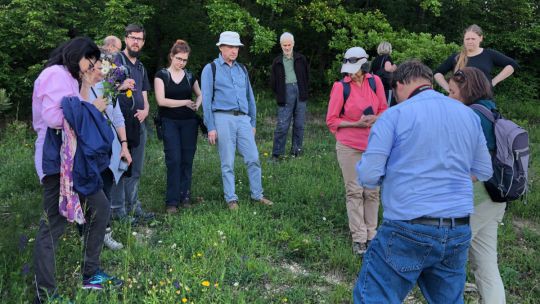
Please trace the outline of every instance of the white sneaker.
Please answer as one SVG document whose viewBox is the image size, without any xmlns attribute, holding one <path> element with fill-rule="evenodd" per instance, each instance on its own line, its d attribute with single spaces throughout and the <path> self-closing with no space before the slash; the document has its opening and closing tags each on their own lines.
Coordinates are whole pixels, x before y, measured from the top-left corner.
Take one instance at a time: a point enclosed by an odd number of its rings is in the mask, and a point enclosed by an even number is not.
<svg viewBox="0 0 540 304">
<path fill-rule="evenodd" d="M 104 245 L 110 249 L 113 250 L 119 250 L 123 249 L 123 244 L 113 239 L 112 235 L 112 231 L 110 231 L 106 233 L 104 239 Z"/>
</svg>

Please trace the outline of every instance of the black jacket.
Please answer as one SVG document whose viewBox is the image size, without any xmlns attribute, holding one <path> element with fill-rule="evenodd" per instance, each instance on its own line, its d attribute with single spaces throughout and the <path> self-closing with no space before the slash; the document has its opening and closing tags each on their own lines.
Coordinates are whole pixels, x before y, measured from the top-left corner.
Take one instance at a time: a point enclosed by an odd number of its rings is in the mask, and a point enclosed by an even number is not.
<svg viewBox="0 0 540 304">
<path fill-rule="evenodd" d="M 276 97 L 277 105 L 285 105 L 286 101 L 286 95 L 285 72 L 283 64 L 283 55 L 281 54 L 275 58 L 272 64 L 270 82 L 270 86 Z M 293 52 L 294 66 L 299 92 L 299 99 L 306 102 L 308 98 L 309 70 L 308 64 L 306 58 L 301 53 Z"/>
</svg>

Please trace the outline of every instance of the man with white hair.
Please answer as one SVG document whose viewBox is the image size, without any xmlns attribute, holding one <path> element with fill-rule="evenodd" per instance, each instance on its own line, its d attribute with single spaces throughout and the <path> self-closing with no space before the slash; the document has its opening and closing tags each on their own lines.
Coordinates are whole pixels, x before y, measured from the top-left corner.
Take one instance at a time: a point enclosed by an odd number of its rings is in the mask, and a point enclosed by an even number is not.
<svg viewBox="0 0 540 304">
<path fill-rule="evenodd" d="M 114 54 L 119 52 L 122 48 L 122 43 L 120 39 L 117 37 L 112 35 L 105 38 L 104 38 L 102 47 L 103 51 L 107 54 Z"/>
<path fill-rule="evenodd" d="M 292 119 L 293 121 L 291 155 L 298 156 L 302 153 L 306 106 L 306 102 L 308 97 L 309 71 L 309 67 L 305 56 L 297 52 L 293 52 L 294 44 L 294 38 L 291 33 L 285 32 L 280 36 L 280 43 L 283 54 L 276 57 L 273 61 L 271 71 L 270 85 L 275 95 L 278 106 L 277 122 L 274 137 L 273 150 L 272 154 L 273 160 L 279 160 L 285 152 L 286 143 L 288 130 Z"/>
<path fill-rule="evenodd" d="M 237 32 L 226 31 L 221 33 L 218 45 L 220 52 L 220 56 L 204 67 L 201 78 L 204 116 L 204 122 L 208 129 L 208 142 L 213 145 L 217 143 L 218 150 L 220 158 L 225 200 L 231 210 L 238 209 L 238 197 L 235 192 L 235 184 L 234 165 L 236 150 L 242 155 L 247 169 L 251 195 L 251 199 L 263 205 L 270 205 L 274 204 L 263 196 L 261 167 L 259 157 L 259 153 L 255 142 L 256 122 L 256 110 L 255 99 L 247 71 L 244 65 L 237 62 L 239 47 L 243 45 Z"/>
</svg>

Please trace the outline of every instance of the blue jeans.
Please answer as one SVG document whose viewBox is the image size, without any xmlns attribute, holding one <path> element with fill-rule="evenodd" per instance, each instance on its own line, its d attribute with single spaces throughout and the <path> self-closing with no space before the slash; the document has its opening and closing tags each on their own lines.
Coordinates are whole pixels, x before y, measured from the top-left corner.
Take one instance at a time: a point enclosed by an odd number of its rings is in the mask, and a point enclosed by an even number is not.
<svg viewBox="0 0 540 304">
<path fill-rule="evenodd" d="M 118 183 L 119 184 L 113 184 L 111 191 L 111 203 L 112 213 L 120 217 L 132 212 L 136 214 L 140 213 L 142 211 L 141 204 L 138 198 L 138 190 L 139 182 L 144 162 L 144 156 L 147 132 L 145 123 L 142 123 L 140 130 L 140 143 L 137 147 L 130 149 L 132 159 L 131 168 L 131 177 L 122 176 Z"/>
<path fill-rule="evenodd" d="M 190 192 L 192 180 L 192 167 L 196 149 L 198 130 L 198 123 L 197 119 L 187 119 L 181 120 L 171 119 L 162 117 L 163 137 L 163 141 L 167 173 L 166 206 L 178 206 L 181 201 L 190 198 Z"/>
<path fill-rule="evenodd" d="M 251 194 L 251 198 L 258 200 L 263 197 L 263 191 L 261 177 L 261 167 L 259 159 L 259 155 L 250 121 L 251 118 L 247 115 L 243 115 L 235 116 L 228 113 L 214 112 L 215 125 L 218 137 L 217 143 L 221 164 L 221 169 L 224 192 L 224 197 L 226 202 L 237 201 L 238 197 L 235 192 L 235 184 L 234 165 L 236 152 L 236 148 L 244 160 L 247 170 Z"/>
<path fill-rule="evenodd" d="M 275 156 L 279 156 L 284 154 L 287 139 L 287 135 L 291 121 L 293 120 L 292 140 L 291 153 L 294 154 L 298 153 L 302 150 L 303 142 L 306 107 L 306 101 L 299 100 L 299 93 L 297 83 L 293 84 L 286 84 L 286 104 L 283 106 L 278 106 L 277 125 L 274 134 L 273 152 L 271 153 Z"/>
<path fill-rule="evenodd" d="M 353 292 L 354 303 L 402 303 L 408 293 L 417 283 L 428 303 L 463 303 L 463 294 L 466 276 L 465 269 L 471 237 L 471 230 L 469 225 L 462 225 L 451 227 L 442 227 L 408 223 L 404 221 L 394 221 L 384 220 L 364 256 L 360 273 Z"/>
</svg>

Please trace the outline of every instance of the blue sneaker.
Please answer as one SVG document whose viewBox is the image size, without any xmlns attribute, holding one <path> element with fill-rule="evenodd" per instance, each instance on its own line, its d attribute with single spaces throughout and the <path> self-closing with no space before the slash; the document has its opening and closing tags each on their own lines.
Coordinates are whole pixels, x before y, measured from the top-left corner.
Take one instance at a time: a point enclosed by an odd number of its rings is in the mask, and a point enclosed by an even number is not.
<svg viewBox="0 0 540 304">
<path fill-rule="evenodd" d="M 99 269 L 98 269 L 95 274 L 89 277 L 83 276 L 83 284 L 82 289 L 89 289 L 100 290 L 109 287 L 115 288 L 123 285 L 123 281 L 115 277 L 111 276 Z"/>
</svg>

